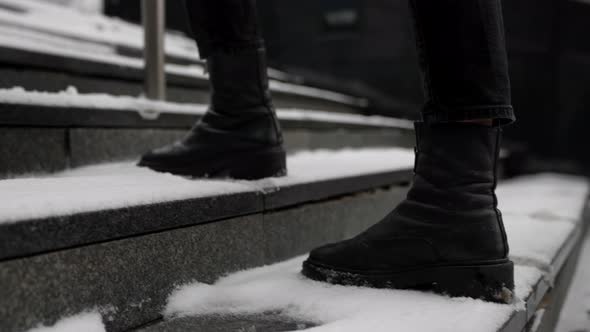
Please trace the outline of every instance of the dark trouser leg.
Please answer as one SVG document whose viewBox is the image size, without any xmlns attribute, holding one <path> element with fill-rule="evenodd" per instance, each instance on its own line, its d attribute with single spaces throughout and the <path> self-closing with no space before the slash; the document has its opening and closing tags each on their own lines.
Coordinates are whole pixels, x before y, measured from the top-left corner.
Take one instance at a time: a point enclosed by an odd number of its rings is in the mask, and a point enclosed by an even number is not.
<svg viewBox="0 0 590 332">
<path fill-rule="evenodd" d="M 410 0 L 415 26 L 415 30 L 427 101 L 423 111 L 423 119 L 428 122 L 443 122 L 482 119 L 494 119 L 503 125 L 512 122 L 515 118 L 511 105 L 510 86 L 502 16 L 500 0 Z"/>
<path fill-rule="evenodd" d="M 194 37 L 198 45 L 201 58 L 206 59 L 213 52 L 236 52 L 245 49 L 256 49 L 263 46 L 263 42 L 258 23 L 255 0 L 186 0 L 186 4 Z"/>
<path fill-rule="evenodd" d="M 209 110 L 182 141 L 151 152 L 144 155 L 139 164 L 157 171 L 198 177 L 203 176 L 231 177 L 245 179 L 255 179 L 286 174 L 286 159 L 280 127 L 273 108 L 269 91 L 264 44 L 258 29 L 255 0 L 186 0 L 187 10 L 202 57 L 207 59 L 211 89 L 211 101 Z"/>
<path fill-rule="evenodd" d="M 466 296 L 504 303 L 512 301 L 514 287 L 513 264 L 509 259 L 507 239 L 495 193 L 497 163 L 499 150 L 500 128 L 487 124 L 504 124 L 513 121 L 500 7 L 498 0 L 412 0 L 426 91 L 428 99 L 423 113 L 424 121 L 416 124 L 417 145 L 413 183 L 406 198 L 389 215 L 355 238 L 315 249 L 304 263 L 302 273 L 312 279 L 334 283 L 378 287 L 428 289 L 454 296 Z"/>
</svg>

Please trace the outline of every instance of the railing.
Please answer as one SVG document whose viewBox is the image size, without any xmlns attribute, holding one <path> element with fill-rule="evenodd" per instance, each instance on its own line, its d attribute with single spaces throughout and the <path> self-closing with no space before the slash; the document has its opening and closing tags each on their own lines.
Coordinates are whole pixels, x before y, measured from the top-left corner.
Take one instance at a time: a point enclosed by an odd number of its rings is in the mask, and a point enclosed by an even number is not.
<svg viewBox="0 0 590 332">
<path fill-rule="evenodd" d="M 142 19 L 144 30 L 145 87 L 145 94 L 147 98 L 157 100 L 164 100 L 166 96 L 165 54 L 164 46 L 165 40 L 165 0 L 142 0 Z"/>
</svg>

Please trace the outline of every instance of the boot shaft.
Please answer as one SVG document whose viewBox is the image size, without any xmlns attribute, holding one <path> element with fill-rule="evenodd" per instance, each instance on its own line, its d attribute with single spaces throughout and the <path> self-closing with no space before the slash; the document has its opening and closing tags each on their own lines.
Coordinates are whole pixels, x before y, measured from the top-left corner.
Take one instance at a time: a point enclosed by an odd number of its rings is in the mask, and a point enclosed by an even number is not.
<svg viewBox="0 0 590 332">
<path fill-rule="evenodd" d="M 416 123 L 417 142 L 414 183 L 408 194 L 408 201 L 400 206 L 399 213 L 413 220 L 430 221 L 443 224 L 449 229 L 450 238 L 444 241 L 456 241 L 465 245 L 443 255 L 450 257 L 478 257 L 493 256 L 498 258 L 507 257 L 509 249 L 505 230 L 495 191 L 497 184 L 497 167 L 500 147 L 501 127 L 489 127 L 473 124 L 446 123 L 431 125 L 424 123 Z"/>
<path fill-rule="evenodd" d="M 237 112 L 244 109 L 254 108 L 258 106 L 264 106 L 271 107 L 271 98 L 268 81 L 266 59 L 266 53 L 263 47 L 241 50 L 238 52 L 217 52 L 211 55 L 207 60 L 207 64 L 210 75 L 211 97 L 211 107 L 218 112 Z"/>
<path fill-rule="evenodd" d="M 209 110 L 193 130 L 188 140 L 203 140 L 203 135 L 210 136 L 221 144 L 223 140 L 227 140 L 233 145 L 240 145 L 239 141 L 245 144 L 250 143 L 257 145 L 281 145 L 283 141 L 280 125 L 275 113 L 270 94 L 267 72 L 265 49 L 260 47 L 228 52 L 216 52 L 210 55 L 207 61 L 210 74 L 211 101 Z"/>
<path fill-rule="evenodd" d="M 474 124 L 440 124 L 430 125 L 423 123 L 415 123 L 417 142 L 415 168 L 415 183 L 410 195 L 416 196 L 422 200 L 427 199 L 430 204 L 438 204 L 447 209 L 459 211 L 486 208 L 496 208 L 497 202 L 495 195 L 495 189 L 497 181 L 497 162 L 499 151 L 501 129 L 497 127 L 490 127 Z"/>
</svg>

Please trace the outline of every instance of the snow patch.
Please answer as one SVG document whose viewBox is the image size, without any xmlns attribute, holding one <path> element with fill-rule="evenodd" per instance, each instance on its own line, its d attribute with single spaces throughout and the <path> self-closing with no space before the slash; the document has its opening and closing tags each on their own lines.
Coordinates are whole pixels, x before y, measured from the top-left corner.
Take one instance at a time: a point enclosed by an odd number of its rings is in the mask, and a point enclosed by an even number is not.
<svg viewBox="0 0 590 332">
<path fill-rule="evenodd" d="M 52 326 L 40 326 L 27 331 L 30 332 L 78 332 L 82 331 L 87 332 L 104 332 L 106 331 L 101 315 L 97 312 L 87 312 L 65 318 L 60 320 Z"/>
<path fill-rule="evenodd" d="M 537 175 L 524 176 L 504 182 L 497 188 L 497 194 L 499 202 L 499 207 L 504 215 L 524 215 L 545 220 L 568 220 L 576 222 L 580 220 L 580 214 L 587 201 L 589 188 L 587 179 L 582 177 L 554 174 L 539 174 Z"/>
<path fill-rule="evenodd" d="M 50 92 L 28 91 L 21 87 L 16 87 L 9 89 L 0 89 L 0 103 L 6 104 L 27 105 L 34 105 L 67 108 L 77 108 L 81 111 L 92 109 L 99 109 L 113 111 L 138 111 L 145 119 L 156 119 L 160 113 L 175 113 L 180 114 L 203 115 L 207 109 L 207 105 L 201 104 L 189 104 L 150 100 L 143 97 L 117 96 L 99 93 L 89 94 L 80 94 L 75 87 L 71 86 L 65 90 L 58 92 Z"/>
<path fill-rule="evenodd" d="M 510 257 L 519 262 L 533 264 L 547 270 L 559 251 L 575 228 L 575 224 L 568 221 L 560 220 L 541 220 L 526 216 L 504 215 L 504 221 L 510 247 Z"/>
<path fill-rule="evenodd" d="M 253 314 L 272 311 L 281 313 L 298 320 L 314 322 L 321 325 L 308 331 L 376 331 L 451 331 L 455 332 L 468 331 L 497 331 L 515 310 L 522 310 L 522 304 L 504 305 L 466 298 L 451 298 L 431 293 L 415 291 L 378 289 L 333 285 L 310 280 L 299 274 L 304 257 L 299 257 L 288 261 L 272 265 L 236 273 L 220 279 L 212 285 L 197 283 L 185 286 L 177 290 L 170 296 L 164 314 L 168 318 L 193 315 L 222 314 Z M 524 267 L 516 266 L 516 293 L 519 298 L 526 298 L 540 278 L 542 272 L 532 267 Z"/>
</svg>

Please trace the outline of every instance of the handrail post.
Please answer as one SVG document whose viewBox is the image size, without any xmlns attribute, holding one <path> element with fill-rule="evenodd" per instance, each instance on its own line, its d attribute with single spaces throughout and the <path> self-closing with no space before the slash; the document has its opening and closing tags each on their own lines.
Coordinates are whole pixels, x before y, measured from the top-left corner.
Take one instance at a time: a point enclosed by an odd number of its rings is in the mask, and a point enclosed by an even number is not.
<svg viewBox="0 0 590 332">
<path fill-rule="evenodd" d="M 142 7 L 142 20 L 144 31 L 144 64 L 145 94 L 147 98 L 157 100 L 164 100 L 166 96 L 165 54 L 164 46 L 165 38 L 165 0 L 142 0 L 141 9 Z"/>
</svg>

